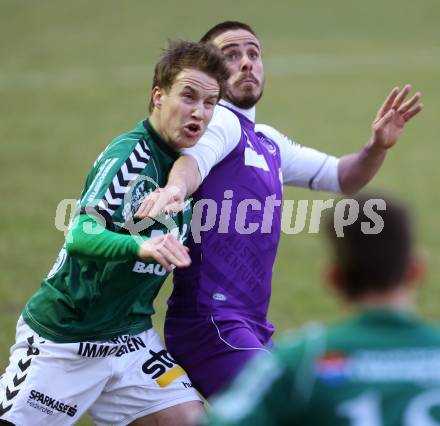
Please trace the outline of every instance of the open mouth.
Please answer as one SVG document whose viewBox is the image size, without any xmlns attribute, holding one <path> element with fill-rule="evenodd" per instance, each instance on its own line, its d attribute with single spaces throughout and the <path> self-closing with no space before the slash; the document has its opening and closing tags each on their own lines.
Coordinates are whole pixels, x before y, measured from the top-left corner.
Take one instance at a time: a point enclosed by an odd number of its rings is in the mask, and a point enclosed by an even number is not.
<svg viewBox="0 0 440 426">
<path fill-rule="evenodd" d="M 196 123 L 191 123 L 185 126 L 184 125 L 184 130 L 187 135 L 191 137 L 195 137 L 199 135 L 201 133 L 201 129 L 202 130 L 200 125 Z"/>
</svg>

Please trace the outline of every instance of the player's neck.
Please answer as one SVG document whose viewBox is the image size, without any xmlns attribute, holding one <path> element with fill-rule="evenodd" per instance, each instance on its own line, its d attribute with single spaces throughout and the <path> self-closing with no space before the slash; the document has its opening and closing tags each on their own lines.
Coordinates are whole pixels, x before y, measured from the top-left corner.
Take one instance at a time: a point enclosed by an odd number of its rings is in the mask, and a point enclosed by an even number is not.
<svg viewBox="0 0 440 426">
<path fill-rule="evenodd" d="M 148 120 L 155 131 L 162 139 L 163 137 L 161 129 L 161 123 L 160 118 L 155 110 L 153 110 L 148 119 Z"/>
<path fill-rule="evenodd" d="M 357 308 L 365 309 L 378 308 L 397 310 L 412 310 L 414 307 L 414 293 L 407 288 L 400 288 L 384 293 L 370 293 L 350 304 L 354 305 Z"/>
<path fill-rule="evenodd" d="M 233 104 L 229 101 L 223 99 L 222 98 L 218 104 L 223 105 L 233 110 L 238 112 L 246 117 L 246 118 L 255 123 L 255 121 L 256 107 L 254 106 L 248 109 L 246 109 L 240 108 Z"/>
</svg>

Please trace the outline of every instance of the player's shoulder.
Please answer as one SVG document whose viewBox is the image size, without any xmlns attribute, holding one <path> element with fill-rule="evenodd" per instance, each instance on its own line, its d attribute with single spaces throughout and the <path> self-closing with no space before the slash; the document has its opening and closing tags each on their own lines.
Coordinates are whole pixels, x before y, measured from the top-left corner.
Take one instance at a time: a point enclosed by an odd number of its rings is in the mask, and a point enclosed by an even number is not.
<svg viewBox="0 0 440 426">
<path fill-rule="evenodd" d="M 217 104 L 215 107 L 213 115 L 212 121 L 218 121 L 216 122 L 223 121 L 228 123 L 232 123 L 234 125 L 238 125 L 239 127 L 240 123 L 239 120 L 237 116 L 233 111 L 221 104 Z"/>
<path fill-rule="evenodd" d="M 298 145 L 284 134 L 273 127 L 266 124 L 257 123 L 255 126 L 255 132 L 261 133 L 278 144 L 279 146 L 290 145 Z"/>
<path fill-rule="evenodd" d="M 214 128 L 223 130 L 229 133 L 234 133 L 241 132 L 240 122 L 238 118 L 232 111 L 218 103 L 214 110 L 213 116 L 208 126 L 208 130 Z"/>
<path fill-rule="evenodd" d="M 110 158 L 116 158 L 122 161 L 129 157 L 135 148 L 137 148 L 139 160 L 143 159 L 147 160 L 151 155 L 148 142 L 148 133 L 143 128 L 142 123 L 139 123 L 137 127 L 112 139 L 111 141 L 101 153 L 95 162 L 95 165 Z"/>
<path fill-rule="evenodd" d="M 273 127 L 266 124 L 258 123 L 256 123 L 255 128 L 255 132 L 263 133 L 266 136 L 273 139 L 277 139 L 283 135 L 277 130 Z"/>
<path fill-rule="evenodd" d="M 322 323 L 313 321 L 305 324 L 297 329 L 285 331 L 280 337 L 277 343 L 277 351 L 282 359 L 294 361 L 299 359 L 303 356 L 305 352 L 310 352 L 310 348 L 322 347 L 325 343 L 328 330 Z"/>
<path fill-rule="evenodd" d="M 143 125 L 141 121 L 137 127 L 129 131 L 118 136 L 112 140 L 108 147 L 112 152 L 119 152 L 123 153 L 130 152 L 139 144 L 142 144 L 144 149 L 147 149 L 150 137 Z"/>
<path fill-rule="evenodd" d="M 237 116 L 230 110 L 218 104 L 214 110 L 213 116 L 205 132 L 199 141 L 194 147 L 184 150 L 185 153 L 196 152 L 200 146 L 207 145 L 219 147 L 219 142 L 221 146 L 235 146 L 241 138 L 241 131 L 242 133 L 240 122 Z"/>
<path fill-rule="evenodd" d="M 427 342 L 431 342 L 431 344 L 436 346 L 440 349 L 440 325 L 438 321 L 430 320 L 418 317 L 413 316 L 412 318 L 413 320 L 413 326 L 416 332 L 417 337 Z"/>
</svg>

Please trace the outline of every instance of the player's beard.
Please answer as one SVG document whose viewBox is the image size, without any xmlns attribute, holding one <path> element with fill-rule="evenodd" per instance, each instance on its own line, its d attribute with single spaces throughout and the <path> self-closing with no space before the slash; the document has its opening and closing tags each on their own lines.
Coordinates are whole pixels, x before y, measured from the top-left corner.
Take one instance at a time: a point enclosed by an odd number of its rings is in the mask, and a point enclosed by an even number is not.
<svg viewBox="0 0 440 426">
<path fill-rule="evenodd" d="M 263 94 L 264 88 L 264 82 L 262 82 L 260 92 L 257 94 L 250 93 L 244 94 L 238 96 L 234 95 L 233 91 L 229 85 L 225 93 L 224 99 L 239 108 L 244 109 L 249 109 L 256 105 L 258 101 L 259 101 Z"/>
</svg>

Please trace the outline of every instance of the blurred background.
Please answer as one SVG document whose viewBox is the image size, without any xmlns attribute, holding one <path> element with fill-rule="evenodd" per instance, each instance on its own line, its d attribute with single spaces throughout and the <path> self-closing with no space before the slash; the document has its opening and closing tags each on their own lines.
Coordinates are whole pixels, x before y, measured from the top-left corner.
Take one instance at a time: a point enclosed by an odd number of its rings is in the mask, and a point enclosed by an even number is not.
<svg viewBox="0 0 440 426">
<path fill-rule="evenodd" d="M 440 3 L 435 0 L 306 1 L 242 2 L 227 0 L 215 3 L 191 0 L 180 3 L 165 0 L 154 2 L 137 0 L 53 1 L 0 0 L 0 189 L 2 197 L 0 228 L 0 371 L 7 367 L 9 346 L 14 342 L 15 324 L 27 298 L 38 288 L 41 279 L 51 267 L 63 242 L 64 235 L 54 225 L 56 208 L 61 200 L 78 198 L 89 168 L 112 138 L 134 127 L 137 121 L 146 117 L 153 67 L 168 38 L 198 39 L 211 26 L 225 19 L 241 20 L 253 26 L 263 42 L 266 77 L 265 94 L 257 109 L 257 122 L 270 124 L 298 142 L 339 156 L 359 149 L 369 139 L 372 119 L 391 88 L 408 82 L 423 93 L 424 111 L 409 124 L 398 144 L 389 154 L 384 167 L 369 187 L 402 197 L 410 203 L 417 220 L 420 250 L 427 259 L 430 271 L 420 295 L 420 312 L 435 320 L 440 319 L 438 300 L 440 293 L 440 243 L 438 186 L 440 175 L 438 163 L 440 123 Z M 280 331 L 297 326 L 310 319 L 333 320 L 344 314 L 322 284 L 322 272 L 328 257 L 321 235 L 304 232 L 296 235 L 283 235 L 275 270 L 270 318 Z M 166 299 L 172 285 L 168 281 L 156 303 L 155 328 L 161 333 Z M 288 199 L 327 199 L 335 196 L 296 189 L 286 189 L 285 194 Z M 85 417 L 79 424 L 90 424 Z"/>
</svg>

